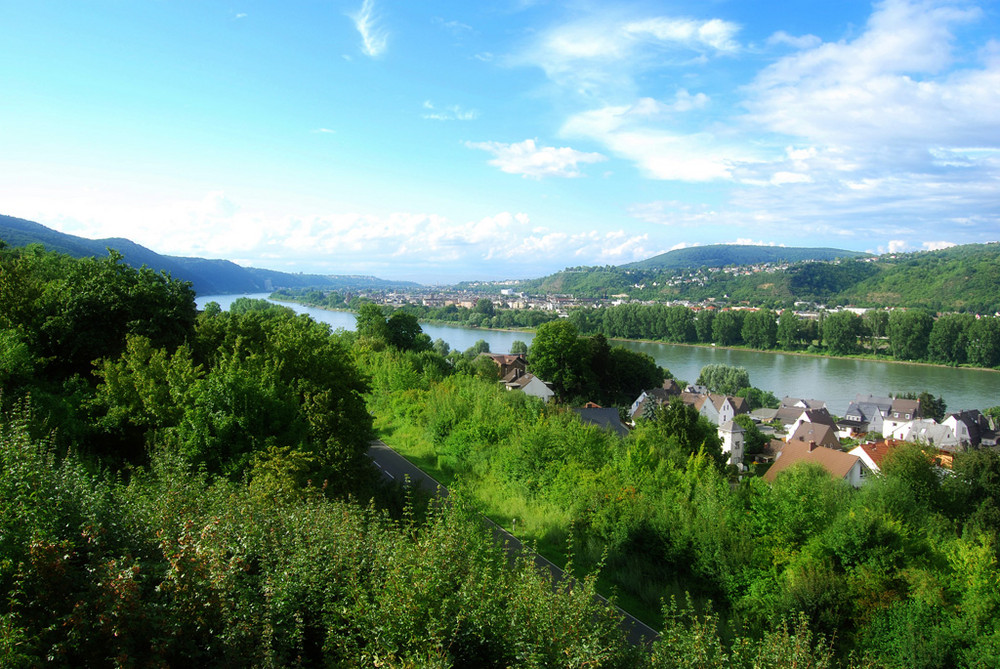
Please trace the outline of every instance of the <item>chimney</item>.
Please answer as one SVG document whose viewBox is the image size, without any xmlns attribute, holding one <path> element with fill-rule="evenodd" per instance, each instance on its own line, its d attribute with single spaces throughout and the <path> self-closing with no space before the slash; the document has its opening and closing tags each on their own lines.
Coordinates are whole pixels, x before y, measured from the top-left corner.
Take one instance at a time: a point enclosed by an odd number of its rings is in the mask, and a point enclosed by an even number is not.
<svg viewBox="0 0 1000 669">
<path fill-rule="evenodd" d="M 817 447 L 817 445 L 815 441 L 810 441 L 809 444 L 808 448 L 808 452 L 813 452 Z"/>
</svg>

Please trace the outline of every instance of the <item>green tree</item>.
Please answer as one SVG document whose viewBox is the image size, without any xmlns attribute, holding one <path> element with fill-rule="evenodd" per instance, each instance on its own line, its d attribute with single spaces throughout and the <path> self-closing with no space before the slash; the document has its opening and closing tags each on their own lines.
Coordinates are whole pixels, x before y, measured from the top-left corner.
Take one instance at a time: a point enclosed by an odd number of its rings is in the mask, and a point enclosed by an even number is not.
<svg viewBox="0 0 1000 669">
<path fill-rule="evenodd" d="M 715 311 L 704 309 L 697 313 L 695 321 L 695 325 L 697 341 L 701 343 L 709 343 L 713 342 L 714 322 L 716 315 Z"/>
<path fill-rule="evenodd" d="M 967 358 L 968 336 L 968 330 L 976 319 L 970 314 L 946 314 L 937 319 L 934 323 L 929 337 L 928 348 L 929 357 L 934 361 L 948 364 L 957 365 L 965 363 Z"/>
<path fill-rule="evenodd" d="M 365 302 L 359 306 L 356 317 L 356 330 L 358 337 L 385 344 L 389 342 L 390 335 L 385 315 L 381 307 L 373 303 Z"/>
<path fill-rule="evenodd" d="M 769 443 L 770 439 L 760 431 L 755 422 L 747 414 L 741 414 L 732 419 L 744 429 L 744 435 L 745 453 L 749 455 L 759 454 L 763 451 L 765 446 Z"/>
<path fill-rule="evenodd" d="M 749 374 L 745 368 L 721 364 L 713 364 L 703 367 L 696 382 L 697 384 L 706 386 L 710 392 L 731 395 L 735 395 L 743 389 L 750 387 Z"/>
<path fill-rule="evenodd" d="M 524 342 L 520 340 L 514 340 L 510 346 L 510 354 L 522 354 L 526 355 L 528 352 L 528 345 Z"/>
<path fill-rule="evenodd" d="M 546 323 L 538 327 L 531 348 L 529 363 L 532 372 L 544 381 L 551 383 L 557 395 L 565 399 L 575 395 L 587 382 L 587 362 L 586 347 L 575 326 L 567 320 L 559 320 Z"/>
<path fill-rule="evenodd" d="M 475 311 L 487 317 L 492 317 L 496 314 L 494 304 L 492 300 L 484 297 L 477 300 L 475 307 Z"/>
<path fill-rule="evenodd" d="M 846 311 L 842 311 L 827 315 L 824 320 L 822 328 L 822 335 L 830 352 L 836 355 L 843 355 L 858 352 L 858 339 L 861 329 L 861 319 L 853 313 Z"/>
<path fill-rule="evenodd" d="M 713 341 L 718 344 L 724 346 L 734 345 L 740 343 L 744 311 L 723 310 L 717 314 L 712 325 L 712 331 Z"/>
<path fill-rule="evenodd" d="M 416 316 L 401 311 L 397 311 L 391 315 L 386 323 L 386 330 L 389 343 L 399 349 L 417 351 L 430 349 L 429 340 L 421 336 L 423 333 Z"/>
<path fill-rule="evenodd" d="M 981 317 L 969 326 L 968 335 L 967 357 L 970 364 L 980 367 L 992 368 L 1000 365 L 1000 318 L 990 317 Z"/>
<path fill-rule="evenodd" d="M 792 309 L 784 309 L 779 317 L 777 326 L 776 337 L 782 349 L 791 350 L 801 341 L 800 326 L 800 319 Z"/>
<path fill-rule="evenodd" d="M 895 310 L 890 313 L 887 332 L 889 339 L 890 348 L 894 357 L 900 360 L 919 360 L 927 357 L 930 336 L 933 325 L 933 318 L 928 312 L 917 309 L 910 310 Z"/>
<path fill-rule="evenodd" d="M 749 312 L 745 317 L 742 329 L 742 338 L 748 346 L 758 349 L 773 349 L 777 341 L 777 324 L 774 312 L 768 309 L 761 309 L 756 311 Z"/>
</svg>

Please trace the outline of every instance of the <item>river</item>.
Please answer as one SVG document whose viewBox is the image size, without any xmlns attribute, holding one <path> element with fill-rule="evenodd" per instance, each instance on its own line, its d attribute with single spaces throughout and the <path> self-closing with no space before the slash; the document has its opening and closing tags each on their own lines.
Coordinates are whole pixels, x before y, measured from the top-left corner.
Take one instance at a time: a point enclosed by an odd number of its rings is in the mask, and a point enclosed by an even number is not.
<svg viewBox="0 0 1000 669">
<path fill-rule="evenodd" d="M 747 368 L 753 386 L 771 391 L 780 398 L 786 396 L 824 400 L 832 414 L 841 416 L 858 393 L 885 396 L 900 392 L 928 392 L 945 399 L 949 411 L 964 409 L 982 409 L 1000 405 L 1000 373 L 984 370 L 965 369 L 853 359 L 844 359 L 644 342 L 615 341 L 628 348 L 648 354 L 677 378 L 689 382 L 694 382 L 703 366 L 710 364 L 726 364 Z M 513 341 L 520 340 L 530 345 L 533 335 L 525 332 L 512 332 L 433 324 L 422 324 L 422 329 L 432 340 L 443 339 L 454 349 L 465 350 L 481 339 L 489 343 L 491 352 L 507 353 Z M 289 303 L 282 303 L 336 329 L 354 330 L 354 313 L 330 311 Z M 239 294 L 197 297 L 199 308 L 210 301 L 217 301 L 225 310 Z M 248 297 L 265 299 L 268 294 L 255 294 Z"/>
</svg>

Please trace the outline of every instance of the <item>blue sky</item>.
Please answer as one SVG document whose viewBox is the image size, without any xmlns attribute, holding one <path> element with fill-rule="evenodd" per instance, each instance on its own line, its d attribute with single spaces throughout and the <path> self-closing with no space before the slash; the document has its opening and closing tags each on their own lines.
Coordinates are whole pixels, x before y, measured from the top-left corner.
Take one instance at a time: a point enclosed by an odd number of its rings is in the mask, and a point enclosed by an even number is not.
<svg viewBox="0 0 1000 669">
<path fill-rule="evenodd" d="M 373 275 L 431 283 L 542 276 L 567 266 L 622 264 L 684 246 L 734 242 L 799 246 L 827 246 L 876 252 L 923 249 L 1000 239 L 1000 10 L 998 1 L 774 2 L 623 2 L 311 0 L 0 0 L 0 211 L 85 237 L 124 236 L 162 253 L 231 259 L 238 263 L 289 271 Z"/>
</svg>

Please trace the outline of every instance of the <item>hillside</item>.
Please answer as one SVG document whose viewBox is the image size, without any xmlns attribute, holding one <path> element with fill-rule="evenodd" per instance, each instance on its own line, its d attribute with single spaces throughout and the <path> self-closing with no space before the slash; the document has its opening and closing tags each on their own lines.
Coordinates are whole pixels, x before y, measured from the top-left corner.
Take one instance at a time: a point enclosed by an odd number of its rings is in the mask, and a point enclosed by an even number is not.
<svg viewBox="0 0 1000 669">
<path fill-rule="evenodd" d="M 754 254 L 756 265 L 729 265 L 725 269 L 712 265 L 681 269 L 636 268 L 633 264 L 617 267 L 570 268 L 549 276 L 519 283 L 519 289 L 531 293 L 566 294 L 584 298 L 604 298 L 624 294 L 633 299 L 653 301 L 686 300 L 695 302 L 709 300 L 725 303 L 780 307 L 800 301 L 836 306 L 925 308 L 934 311 L 959 311 L 989 313 L 1000 311 L 1000 243 L 957 246 L 943 250 L 831 261 L 802 261 L 761 267 L 762 256 Z M 715 254 L 704 258 L 722 258 Z M 728 261 L 737 256 L 725 255 Z"/>
<path fill-rule="evenodd" d="M 793 263 L 811 260 L 826 261 L 870 256 L 866 253 L 832 248 L 781 247 L 749 245 L 719 244 L 678 249 L 641 261 L 620 266 L 621 269 L 670 270 L 753 265 L 767 263 Z"/>
<path fill-rule="evenodd" d="M 48 250 L 66 254 L 76 258 L 106 256 L 108 247 L 122 253 L 126 263 L 137 268 L 144 266 L 169 273 L 173 277 L 191 282 L 197 294 L 229 294 L 262 292 L 284 287 L 292 288 L 319 287 L 338 289 L 389 289 L 403 287 L 418 287 L 416 283 L 386 281 L 375 277 L 357 276 L 333 276 L 309 274 L 295 274 L 266 269 L 243 267 L 227 260 L 162 255 L 127 239 L 111 238 L 94 240 L 58 232 L 34 222 L 0 214 L 0 240 L 16 247 L 39 243 Z"/>
</svg>

